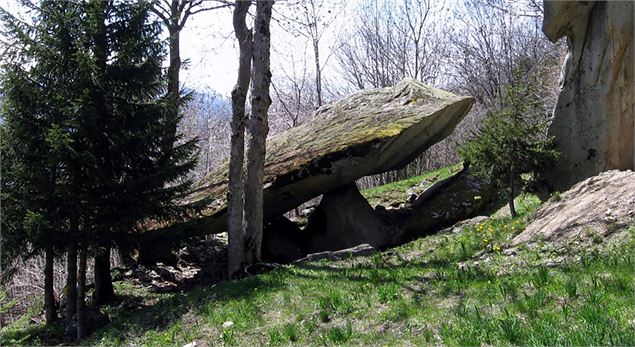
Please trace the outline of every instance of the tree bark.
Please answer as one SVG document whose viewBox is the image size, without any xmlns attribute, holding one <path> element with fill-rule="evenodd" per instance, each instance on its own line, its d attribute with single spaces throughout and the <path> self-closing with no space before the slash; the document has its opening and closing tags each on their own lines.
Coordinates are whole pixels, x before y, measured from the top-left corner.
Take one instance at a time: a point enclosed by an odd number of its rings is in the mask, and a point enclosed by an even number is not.
<svg viewBox="0 0 635 347">
<path fill-rule="evenodd" d="M 319 41 L 315 37 L 313 41 L 314 56 L 315 60 L 316 78 L 316 87 L 318 107 L 322 106 L 323 102 L 322 97 L 322 91 L 321 72 L 319 52 Z"/>
<path fill-rule="evenodd" d="M 251 30 L 248 29 L 245 21 L 246 15 L 251 4 L 251 1 L 237 1 L 234 9 L 233 20 L 234 31 L 239 44 L 240 53 L 237 83 L 232 91 L 231 151 L 230 158 L 228 192 L 228 269 L 230 277 L 237 273 L 243 266 L 244 261 L 243 236 L 243 219 L 244 197 L 243 176 L 244 154 L 245 110 L 246 98 L 250 80 L 253 36 Z"/>
<path fill-rule="evenodd" d="M 514 202 L 515 194 L 514 173 L 514 171 L 513 166 L 510 170 L 510 193 L 508 199 L 508 201 L 510 212 L 511 217 L 514 218 L 518 215 L 516 211 Z"/>
<path fill-rule="evenodd" d="M 271 103 L 269 92 L 271 78 L 270 65 L 270 30 L 269 25 L 272 11 L 273 1 L 258 1 L 256 7 L 256 15 L 254 27 L 254 37 L 252 61 L 251 115 L 248 120 L 249 140 L 247 172 L 245 184 L 245 239 L 246 247 L 245 258 L 246 264 L 255 264 L 261 260 L 261 248 L 263 224 L 263 186 L 265 151 L 265 146 L 268 129 L 268 109 Z"/>
<path fill-rule="evenodd" d="M 86 275 L 87 253 L 87 248 L 85 244 L 83 244 L 80 251 L 78 270 L 77 283 L 77 339 L 80 340 L 84 338 L 87 334 L 86 309 L 85 301 L 86 293 Z"/>
<path fill-rule="evenodd" d="M 53 249 L 50 245 L 45 252 L 45 261 L 44 278 L 45 276 L 44 285 L 44 300 L 45 312 L 46 324 L 49 325 L 57 319 L 57 314 L 55 302 L 53 277 L 54 271 L 54 253 Z"/>
<path fill-rule="evenodd" d="M 74 331 L 74 327 L 73 320 L 76 313 L 77 289 L 76 285 L 77 283 L 77 245 L 75 241 L 71 241 L 68 246 L 67 255 L 67 269 L 66 292 L 66 330 L 69 334 Z"/>
<path fill-rule="evenodd" d="M 95 293 L 95 302 L 99 305 L 107 304 L 113 301 L 115 297 L 114 290 L 112 283 L 111 270 L 110 265 L 111 247 L 109 243 L 106 243 L 98 249 L 94 259 L 94 271 Z"/>
<path fill-rule="evenodd" d="M 180 94 L 179 82 L 180 76 L 180 70 L 182 63 L 180 56 L 180 30 L 174 30 L 170 29 L 169 32 L 170 37 L 169 40 L 169 64 L 167 72 L 168 83 L 167 90 L 168 94 L 175 102 L 179 100 Z"/>
</svg>

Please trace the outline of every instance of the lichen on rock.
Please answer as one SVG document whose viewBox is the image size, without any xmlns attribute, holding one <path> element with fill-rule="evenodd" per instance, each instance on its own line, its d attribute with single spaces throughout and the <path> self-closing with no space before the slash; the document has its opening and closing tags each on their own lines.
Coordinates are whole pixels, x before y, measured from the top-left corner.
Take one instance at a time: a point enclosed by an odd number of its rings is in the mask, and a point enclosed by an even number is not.
<svg viewBox="0 0 635 347">
<path fill-rule="evenodd" d="M 460 96 L 427 86 L 412 79 L 405 79 L 394 87 L 365 90 L 318 109 L 311 121 L 269 139 L 267 143 L 264 183 L 264 218 L 277 216 L 294 208 L 314 197 L 355 181 L 361 177 L 404 167 L 427 148 L 449 135 L 469 111 L 474 102 L 472 97 Z M 195 219 L 149 232 L 177 237 L 185 235 L 199 235 L 224 232 L 226 220 L 227 165 L 223 165 L 203 180 L 186 200 L 195 201 L 206 198 L 211 201 L 207 208 Z"/>
</svg>

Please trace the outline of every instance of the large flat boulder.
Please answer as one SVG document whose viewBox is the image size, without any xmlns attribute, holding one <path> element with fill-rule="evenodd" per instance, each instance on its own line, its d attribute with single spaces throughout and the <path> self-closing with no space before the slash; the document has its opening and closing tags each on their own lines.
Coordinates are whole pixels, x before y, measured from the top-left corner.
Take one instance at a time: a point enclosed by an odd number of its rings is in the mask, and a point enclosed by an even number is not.
<svg viewBox="0 0 635 347">
<path fill-rule="evenodd" d="M 448 136 L 469 111 L 474 102 L 472 97 L 460 96 L 427 86 L 412 79 L 405 79 L 394 87 L 361 91 L 339 101 L 322 107 L 317 110 L 312 120 L 268 140 L 264 182 L 264 219 L 276 217 L 319 195 L 354 182 L 361 177 L 404 167 L 427 148 Z M 209 199 L 208 207 L 198 216 L 186 222 L 162 227 L 146 232 L 144 238 L 166 237 L 175 238 L 224 232 L 226 228 L 226 199 L 229 167 L 225 164 L 202 181 L 189 197 L 188 202 Z"/>
<path fill-rule="evenodd" d="M 634 169 L 635 161 L 635 96 L 634 11 L 634 1 L 545 1 L 543 32 L 554 42 L 566 36 L 569 49 L 563 72 L 562 88 L 554 113 L 554 118 L 549 130 L 550 135 L 554 136 L 559 150 L 563 153 L 554 167 L 550 176 L 552 188 L 562 191 L 585 178 L 610 169 Z"/>
</svg>

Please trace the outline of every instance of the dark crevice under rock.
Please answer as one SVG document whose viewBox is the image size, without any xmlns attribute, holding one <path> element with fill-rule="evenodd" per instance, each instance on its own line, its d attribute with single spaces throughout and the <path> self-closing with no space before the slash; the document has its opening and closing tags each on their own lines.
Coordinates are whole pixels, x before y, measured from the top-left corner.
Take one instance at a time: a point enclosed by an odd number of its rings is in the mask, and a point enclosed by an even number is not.
<svg viewBox="0 0 635 347">
<path fill-rule="evenodd" d="M 486 182 L 473 176 L 466 167 L 460 172 L 437 183 L 423 192 L 412 202 L 399 209 L 373 209 L 359 191 L 355 184 L 346 185 L 325 194 L 322 200 L 311 215 L 305 228 L 301 229 L 293 222 L 281 215 L 266 223 L 263 244 L 263 257 L 268 261 L 287 263 L 311 254 L 346 249 L 362 244 L 368 244 L 375 249 L 384 249 L 403 244 L 419 237 L 432 234 L 457 222 L 497 210 L 503 203 L 492 186 Z"/>
</svg>

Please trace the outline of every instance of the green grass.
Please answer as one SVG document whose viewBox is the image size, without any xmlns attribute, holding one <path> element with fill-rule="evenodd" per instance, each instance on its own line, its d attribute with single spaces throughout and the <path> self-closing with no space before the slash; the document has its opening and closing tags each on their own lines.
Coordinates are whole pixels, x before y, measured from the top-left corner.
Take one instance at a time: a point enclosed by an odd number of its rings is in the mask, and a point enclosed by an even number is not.
<svg viewBox="0 0 635 347">
<path fill-rule="evenodd" d="M 635 228 L 631 228 L 626 241 L 590 250 L 571 250 L 571 259 L 581 255 L 579 262 L 571 261 L 555 267 L 543 266 L 545 255 L 522 247 L 512 261 L 501 253 L 506 241 L 524 228 L 525 218 L 538 204 L 535 196 L 518 198 L 521 215 L 515 219 L 505 218 L 492 219 L 456 234 L 441 234 L 419 239 L 397 248 L 370 256 L 334 262 L 322 261 L 281 268 L 271 272 L 237 281 L 230 281 L 181 293 L 158 294 L 128 283 L 117 282 L 117 292 L 124 296 L 124 304 L 104 310 L 112 321 L 81 344 L 91 345 L 182 345 L 195 341 L 209 345 L 431 345 L 635 345 L 635 302 L 634 298 Z M 0 340 L 1 345 L 36 345 L 61 343 L 60 330 L 47 330 L 41 325 L 24 323 L 2 329 Z M 233 322 L 230 327 L 223 328 L 224 322 Z"/>
<path fill-rule="evenodd" d="M 393 203 L 401 203 L 406 201 L 408 197 L 407 194 L 408 189 L 417 186 L 425 180 L 426 182 L 419 190 L 420 193 L 426 188 L 439 181 L 449 177 L 458 172 L 462 167 L 462 163 L 459 163 L 428 172 L 422 175 L 391 183 L 380 186 L 367 189 L 361 191 L 362 195 L 368 200 L 370 205 L 374 207 L 378 204 L 387 206 Z"/>
</svg>

